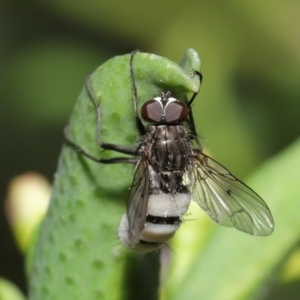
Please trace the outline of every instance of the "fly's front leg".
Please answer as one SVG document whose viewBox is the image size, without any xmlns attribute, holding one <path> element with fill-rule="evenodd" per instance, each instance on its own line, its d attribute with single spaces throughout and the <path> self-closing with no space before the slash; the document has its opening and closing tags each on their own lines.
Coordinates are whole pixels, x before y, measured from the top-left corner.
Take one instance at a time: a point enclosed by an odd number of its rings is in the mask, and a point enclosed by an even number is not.
<svg viewBox="0 0 300 300">
<path fill-rule="evenodd" d="M 199 71 L 193 70 L 194 74 L 193 76 L 196 75 L 199 77 L 200 83 L 200 87 L 201 85 L 203 80 L 203 76 Z M 199 91 L 195 93 L 194 93 L 190 100 L 188 102 L 188 107 L 191 107 L 192 104 Z"/>
<path fill-rule="evenodd" d="M 101 141 L 101 113 L 100 106 L 93 92 L 89 82 L 90 76 L 86 78 L 85 86 L 89 96 L 92 101 L 95 108 L 96 116 L 97 142 L 100 147 L 106 150 L 110 150 L 118 152 L 124 154 L 132 155 L 136 155 L 136 148 L 106 143 Z M 134 158 L 118 157 L 119 158 L 104 159 L 98 158 L 92 155 L 87 151 L 77 144 L 70 138 L 69 131 L 69 124 L 64 129 L 64 135 L 65 139 L 69 144 L 75 148 L 75 150 L 92 160 L 99 163 L 104 163 L 108 164 L 117 163 L 135 163 L 138 161 Z"/>
<path fill-rule="evenodd" d="M 93 92 L 89 82 L 90 76 L 87 76 L 85 84 L 88 94 L 94 105 L 96 113 L 97 133 L 97 141 L 100 147 L 104 149 L 111 150 L 126 154 L 133 155 L 136 153 L 136 149 L 135 149 L 131 147 L 116 145 L 102 142 L 101 139 L 101 113 L 100 106 Z"/>
<path fill-rule="evenodd" d="M 195 124 L 193 115 L 192 111 L 192 107 L 191 107 L 194 100 L 198 93 L 197 91 L 196 93 L 194 93 L 190 100 L 189 100 L 187 105 L 189 109 L 189 124 L 191 131 L 192 135 L 193 135 L 195 140 L 196 140 L 197 145 L 202 149 L 202 147 L 198 138 L 198 133 L 197 135 Z M 203 78 L 203 77 L 201 73 L 195 70 L 194 69 L 195 75 L 199 76 L 200 84 L 201 86 Z"/>
<path fill-rule="evenodd" d="M 132 52 L 130 58 L 130 73 L 132 81 L 132 88 L 133 96 L 134 110 L 135 114 L 136 126 L 141 136 L 145 135 L 146 129 L 141 120 L 138 113 L 137 93 L 137 89 L 135 81 L 133 63 L 134 57 L 138 52 L 139 54 L 139 50 L 136 50 Z"/>
<path fill-rule="evenodd" d="M 120 157 L 106 159 L 98 158 L 92 155 L 87 151 L 74 142 L 70 137 L 68 132 L 69 126 L 68 124 L 64 129 L 64 135 L 66 142 L 70 145 L 75 148 L 76 151 L 82 154 L 92 160 L 98 163 L 108 164 L 121 163 L 130 163 L 134 164 L 138 161 L 136 158 L 132 158 Z M 109 143 L 110 147 L 109 149 L 124 154 L 135 154 L 136 150 L 134 150 L 134 153 L 131 152 L 129 153 L 127 147 L 122 148 L 122 146 L 114 145 Z"/>
</svg>

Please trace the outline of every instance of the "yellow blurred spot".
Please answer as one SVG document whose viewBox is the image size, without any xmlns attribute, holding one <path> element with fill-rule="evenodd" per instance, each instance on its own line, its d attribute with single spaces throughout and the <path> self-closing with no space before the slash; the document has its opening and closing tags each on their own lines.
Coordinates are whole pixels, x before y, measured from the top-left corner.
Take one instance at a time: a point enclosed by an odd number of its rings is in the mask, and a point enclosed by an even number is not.
<svg viewBox="0 0 300 300">
<path fill-rule="evenodd" d="M 5 279 L 0 277 L 0 299 L 3 300 L 25 300 L 25 296 L 23 295 L 22 294 L 18 287 L 16 286 L 11 282 Z"/>
<path fill-rule="evenodd" d="M 5 204 L 6 213 L 14 235 L 17 245 L 23 253 L 27 248 L 30 241 L 35 230 L 43 218 L 47 210 L 50 199 L 51 191 L 51 187 L 49 183 L 42 175 L 32 172 L 31 172 L 15 177 L 9 182 L 7 196 Z"/>
<path fill-rule="evenodd" d="M 285 264 L 283 267 L 282 272 L 281 280 L 284 284 L 285 283 L 292 281 L 299 280 L 300 278 L 300 249 L 297 249 L 290 255 Z"/>
</svg>

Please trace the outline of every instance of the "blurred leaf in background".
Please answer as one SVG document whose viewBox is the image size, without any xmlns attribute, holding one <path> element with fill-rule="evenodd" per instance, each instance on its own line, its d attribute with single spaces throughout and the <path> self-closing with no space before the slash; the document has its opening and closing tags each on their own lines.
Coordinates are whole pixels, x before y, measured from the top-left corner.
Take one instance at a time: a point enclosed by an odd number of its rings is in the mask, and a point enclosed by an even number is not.
<svg viewBox="0 0 300 300">
<path fill-rule="evenodd" d="M 0 55 L 1 59 L 0 82 L 1 100 L 0 131 L 2 142 L 0 149 L 1 165 L 0 187 L 4 198 L 8 181 L 17 174 L 32 170 L 38 171 L 52 180 L 62 142 L 62 130 L 84 81 L 85 76 L 110 57 L 137 49 L 165 56 L 177 62 L 186 48 L 192 47 L 200 53 L 204 78 L 201 91 L 195 102 L 194 108 L 196 123 L 204 145 L 216 159 L 226 166 L 236 175 L 243 178 L 271 156 L 279 152 L 293 142 L 299 135 L 300 87 L 298 80 L 300 73 L 299 21 L 300 4 L 297 0 L 286 2 L 276 0 L 271 3 L 254 0 L 250 2 L 232 1 L 154 1 L 142 2 L 134 0 L 123 3 L 119 1 L 99 1 L 91 0 L 82 2 L 60 1 L 26 2 L 18 0 L 13 2 L 4 1 L 0 2 Z M 0 275 L 16 282 L 25 290 L 21 256 L 17 251 L 3 215 L 1 215 L 0 233 L 2 242 L 0 260 Z M 275 215 L 276 231 L 280 224 L 281 216 Z M 272 211 L 273 199 L 265 199 Z M 300 190 L 295 187 L 295 199 L 299 198 Z M 283 262 L 290 254 L 280 256 Z M 299 284 L 299 279 L 295 280 L 293 288 Z M 288 299 L 288 287 L 283 298 Z M 284 186 L 291 184 L 287 179 Z"/>
</svg>

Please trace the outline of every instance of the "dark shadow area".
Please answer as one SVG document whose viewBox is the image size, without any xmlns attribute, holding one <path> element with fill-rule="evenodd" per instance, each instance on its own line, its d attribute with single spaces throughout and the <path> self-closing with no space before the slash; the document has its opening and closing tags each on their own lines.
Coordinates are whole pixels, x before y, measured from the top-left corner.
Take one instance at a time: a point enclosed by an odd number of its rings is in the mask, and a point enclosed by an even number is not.
<svg viewBox="0 0 300 300">
<path fill-rule="evenodd" d="M 160 252 L 155 252 L 147 254 L 138 254 L 132 253 L 128 254 L 129 258 L 127 262 L 126 271 L 124 281 L 124 288 L 123 288 L 125 295 L 124 299 L 130 299 L 157 300 L 159 296 L 158 294 L 159 290 L 159 284 L 160 262 L 159 258 L 160 256 Z M 157 274 L 154 276 L 152 275 Z"/>
</svg>

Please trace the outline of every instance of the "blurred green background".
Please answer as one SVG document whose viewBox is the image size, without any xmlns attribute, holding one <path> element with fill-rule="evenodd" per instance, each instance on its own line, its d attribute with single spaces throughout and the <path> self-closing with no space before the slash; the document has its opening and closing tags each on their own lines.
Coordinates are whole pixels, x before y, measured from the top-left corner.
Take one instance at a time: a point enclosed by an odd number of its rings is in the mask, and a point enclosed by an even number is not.
<svg viewBox="0 0 300 300">
<path fill-rule="evenodd" d="M 209 1 L 115 1 L 103 1 L 87 0 L 83 2 L 50 0 L 25 2 L 20 0 L 12 1 L 1 0 L 0 5 L 0 82 L 1 102 L 0 117 L 1 145 L 0 149 L 1 171 L 0 183 L 2 200 L 5 196 L 8 182 L 13 176 L 28 171 L 38 171 L 52 180 L 63 139 L 62 130 L 67 121 L 86 76 L 102 63 L 113 56 L 128 53 L 135 49 L 157 54 L 178 62 L 186 49 L 191 47 L 199 52 L 202 62 L 203 84 L 194 106 L 196 124 L 204 146 L 210 154 L 240 177 L 244 178 L 264 161 L 293 142 L 299 135 L 300 85 L 300 1 L 295 1 Z M 10 280 L 26 290 L 22 258 L 15 245 L 2 209 L 0 220 L 0 275 Z M 271 209 L 273 203 L 267 202 Z"/>
</svg>

